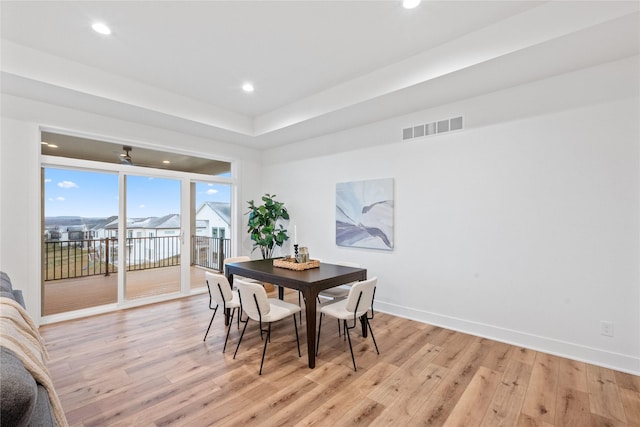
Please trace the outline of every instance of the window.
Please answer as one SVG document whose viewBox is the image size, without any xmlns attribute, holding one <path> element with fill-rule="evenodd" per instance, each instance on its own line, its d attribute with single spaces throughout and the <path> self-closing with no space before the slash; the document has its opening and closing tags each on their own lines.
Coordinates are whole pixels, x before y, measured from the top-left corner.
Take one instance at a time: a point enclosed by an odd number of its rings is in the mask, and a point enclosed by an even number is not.
<svg viewBox="0 0 640 427">
<path fill-rule="evenodd" d="M 123 302 L 128 299 L 154 297 L 162 294 L 187 293 L 192 289 L 205 287 L 203 267 L 219 269 L 223 254 L 230 254 L 230 206 L 232 182 L 229 162 L 195 158 L 181 154 L 163 153 L 138 147 L 129 150 L 134 165 L 123 165 L 119 154 L 125 151 L 122 145 L 73 136 L 42 132 L 41 139 L 60 147 L 53 152 L 50 145 L 42 144 L 42 196 L 44 211 L 42 235 L 52 248 L 43 250 L 44 264 L 48 266 L 43 277 L 43 315 L 88 308 L 86 301 L 92 306 Z M 84 291 L 104 289 L 98 286 L 86 287 L 86 281 L 75 278 L 89 275 L 109 292 L 106 299 L 87 298 Z M 197 206 L 203 209 L 188 230 L 182 230 L 181 215 L 196 214 Z M 168 271 L 161 287 L 151 277 L 157 267 Z M 214 225 L 219 228 L 215 245 L 207 234 Z M 153 158 L 169 159 L 172 163 L 154 166 Z M 118 226 L 124 227 L 126 240 L 118 241 Z M 190 181 L 193 192 L 182 192 L 182 186 Z M 63 278 L 52 275 L 56 268 L 67 275 Z M 194 181 L 198 175 L 206 175 L 204 183 Z M 165 187 L 159 198 L 154 190 L 159 186 Z M 158 224 L 151 218 L 165 218 L 165 224 Z M 68 222 L 69 217 L 81 217 L 79 222 Z M 191 212 L 182 212 L 183 206 L 190 206 Z M 103 163 L 99 167 L 84 160 Z M 65 172 L 56 175 L 54 166 Z M 185 248 L 190 249 L 191 257 L 185 256 Z M 196 234 L 204 239 L 202 243 L 196 239 Z M 121 266 L 124 274 L 115 274 Z M 186 284 L 182 279 L 187 276 L 191 279 Z M 146 165 L 147 170 L 141 170 L 139 165 Z M 97 241 L 87 243 L 90 237 Z M 127 217 L 126 226 L 121 222 Z"/>
<path fill-rule="evenodd" d="M 217 227 L 212 227 L 212 234 L 211 234 L 213 238 L 219 238 L 224 239 L 225 237 L 225 228 Z"/>
</svg>

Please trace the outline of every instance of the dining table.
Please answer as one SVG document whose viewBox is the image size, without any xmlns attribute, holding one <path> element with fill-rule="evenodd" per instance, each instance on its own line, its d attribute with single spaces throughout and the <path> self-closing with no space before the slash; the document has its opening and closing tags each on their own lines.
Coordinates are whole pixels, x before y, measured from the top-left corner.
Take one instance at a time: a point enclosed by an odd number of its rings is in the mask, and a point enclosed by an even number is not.
<svg viewBox="0 0 640 427">
<path fill-rule="evenodd" d="M 316 317 L 318 302 L 318 296 L 321 291 L 344 284 L 350 283 L 367 279 L 367 270 L 363 268 L 352 267 L 321 262 L 318 267 L 301 270 L 296 270 L 274 266 L 274 259 L 255 260 L 229 263 L 225 265 L 225 274 L 232 286 L 234 275 L 252 279 L 266 283 L 271 283 L 278 286 L 278 295 L 280 299 L 284 299 L 284 288 L 294 289 L 300 292 L 304 298 L 306 318 L 308 362 L 309 368 L 315 368 L 316 343 Z"/>
</svg>

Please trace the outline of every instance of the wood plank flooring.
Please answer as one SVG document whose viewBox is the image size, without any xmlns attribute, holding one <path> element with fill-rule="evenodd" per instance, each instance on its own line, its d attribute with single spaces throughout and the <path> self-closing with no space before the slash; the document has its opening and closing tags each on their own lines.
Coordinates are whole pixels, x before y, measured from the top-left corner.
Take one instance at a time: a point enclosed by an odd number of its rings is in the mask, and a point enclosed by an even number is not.
<svg viewBox="0 0 640 427">
<path fill-rule="evenodd" d="M 235 361 L 233 355 L 240 333 L 234 322 L 225 355 L 222 351 L 225 333 L 222 316 L 218 313 L 206 342 L 202 340 L 211 315 L 206 294 L 153 305 L 40 327 L 50 355 L 49 368 L 71 426 L 206 426 L 213 425 L 306 426 L 394 425 L 459 426 L 640 426 L 640 377 L 379 313 L 371 323 L 381 352 L 377 355 L 370 338 L 352 336 L 358 371 L 354 373 L 347 343 L 338 336 L 337 323 L 325 322 L 315 370 L 307 367 L 305 327 L 299 327 L 302 357 L 297 357 L 292 321 L 286 320 L 274 324 L 262 376 L 258 372 L 263 345 L 255 323 L 250 323 Z M 297 302 L 297 294 L 287 291 L 286 299 Z"/>
</svg>

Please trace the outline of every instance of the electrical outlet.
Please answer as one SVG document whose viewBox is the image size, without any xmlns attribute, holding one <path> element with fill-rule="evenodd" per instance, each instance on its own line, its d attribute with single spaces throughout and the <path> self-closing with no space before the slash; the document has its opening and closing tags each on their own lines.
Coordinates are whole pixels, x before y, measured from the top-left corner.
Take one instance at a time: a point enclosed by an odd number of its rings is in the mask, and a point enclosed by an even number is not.
<svg viewBox="0 0 640 427">
<path fill-rule="evenodd" d="M 611 337 L 615 336 L 614 335 L 614 326 L 612 321 L 601 321 L 601 335 Z"/>
</svg>

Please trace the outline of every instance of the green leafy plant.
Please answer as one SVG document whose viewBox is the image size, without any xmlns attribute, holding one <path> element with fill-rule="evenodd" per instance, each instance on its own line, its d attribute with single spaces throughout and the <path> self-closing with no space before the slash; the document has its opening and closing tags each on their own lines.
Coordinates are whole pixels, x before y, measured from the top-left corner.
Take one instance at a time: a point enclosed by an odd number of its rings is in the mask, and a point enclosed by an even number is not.
<svg viewBox="0 0 640 427">
<path fill-rule="evenodd" d="M 262 198 L 263 204 L 258 206 L 254 204 L 253 200 L 249 201 L 248 222 L 248 231 L 253 242 L 253 250 L 260 248 L 263 259 L 271 258 L 275 246 L 282 246 L 285 241 L 289 239 L 287 231 L 282 224 L 278 224 L 278 220 L 289 220 L 289 213 L 282 203 L 275 200 L 276 195 L 265 194 Z"/>
</svg>

